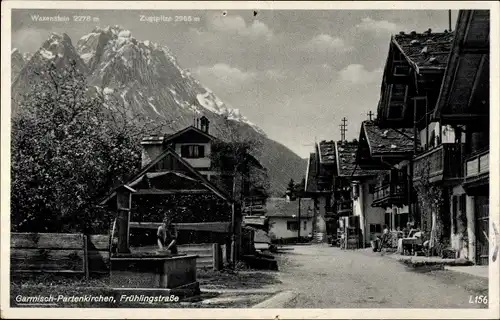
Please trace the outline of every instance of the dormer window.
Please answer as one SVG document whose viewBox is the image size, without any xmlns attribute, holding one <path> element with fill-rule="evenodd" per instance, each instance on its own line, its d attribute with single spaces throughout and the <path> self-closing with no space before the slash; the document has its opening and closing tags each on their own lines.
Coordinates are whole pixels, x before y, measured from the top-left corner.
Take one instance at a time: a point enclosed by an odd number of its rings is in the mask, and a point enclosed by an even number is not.
<svg viewBox="0 0 500 320">
<path fill-rule="evenodd" d="M 181 146 L 181 157 L 186 158 L 204 158 L 205 156 L 205 147 L 202 145 L 185 145 Z"/>
</svg>

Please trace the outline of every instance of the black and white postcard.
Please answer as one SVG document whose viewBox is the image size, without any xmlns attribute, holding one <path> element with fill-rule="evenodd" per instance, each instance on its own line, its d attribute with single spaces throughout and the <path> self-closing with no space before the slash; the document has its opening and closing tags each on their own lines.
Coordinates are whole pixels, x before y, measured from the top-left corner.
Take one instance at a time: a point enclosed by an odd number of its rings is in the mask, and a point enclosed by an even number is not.
<svg viewBox="0 0 500 320">
<path fill-rule="evenodd" d="M 499 92 L 499 4 L 495 2 L 231 2 L 7 1 L 2 3 L 2 93 L 1 122 L 2 317 L 219 318 L 499 318 L 499 312 Z"/>
</svg>

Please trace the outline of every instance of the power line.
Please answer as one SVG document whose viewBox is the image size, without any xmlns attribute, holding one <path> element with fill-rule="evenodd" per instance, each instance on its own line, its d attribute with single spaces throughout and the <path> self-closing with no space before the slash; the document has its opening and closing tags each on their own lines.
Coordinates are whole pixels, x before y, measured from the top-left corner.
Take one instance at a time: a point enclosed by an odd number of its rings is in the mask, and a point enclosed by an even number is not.
<svg viewBox="0 0 500 320">
<path fill-rule="evenodd" d="M 339 125 L 341 133 L 341 141 L 345 141 L 345 134 L 347 130 L 347 119 L 345 116 L 342 120 L 342 124 L 340 125 Z"/>
</svg>

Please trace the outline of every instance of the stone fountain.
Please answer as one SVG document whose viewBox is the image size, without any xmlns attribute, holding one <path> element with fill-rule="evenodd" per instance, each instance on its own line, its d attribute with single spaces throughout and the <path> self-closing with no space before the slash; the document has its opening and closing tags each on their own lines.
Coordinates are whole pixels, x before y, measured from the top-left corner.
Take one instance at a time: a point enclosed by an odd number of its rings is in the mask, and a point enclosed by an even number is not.
<svg viewBox="0 0 500 320">
<path fill-rule="evenodd" d="M 154 252 L 131 252 L 129 244 L 130 217 L 130 213 L 132 194 L 135 190 L 127 186 L 121 186 L 117 191 L 117 208 L 118 212 L 117 225 L 117 236 L 118 242 L 117 253 L 110 257 L 110 285 L 114 288 L 133 292 L 137 290 L 142 291 L 152 290 L 156 291 L 160 290 L 166 293 L 186 296 L 190 296 L 199 294 L 199 284 L 196 278 L 196 261 L 197 255 L 175 254 L 170 254 L 166 252 L 152 251 Z"/>
</svg>

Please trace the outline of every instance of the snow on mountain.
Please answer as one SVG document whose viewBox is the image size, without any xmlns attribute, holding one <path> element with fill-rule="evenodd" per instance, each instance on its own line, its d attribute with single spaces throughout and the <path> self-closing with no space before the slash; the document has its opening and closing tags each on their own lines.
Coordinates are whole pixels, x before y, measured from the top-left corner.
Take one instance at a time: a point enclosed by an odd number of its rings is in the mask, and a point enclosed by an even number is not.
<svg viewBox="0 0 500 320">
<path fill-rule="evenodd" d="M 26 61 L 20 51 L 16 48 L 14 48 L 11 52 L 11 82 L 13 82 L 21 71 L 24 66 L 26 62 Z"/>
<path fill-rule="evenodd" d="M 134 105 L 134 109 L 143 111 L 153 117 L 166 116 L 171 113 L 172 105 L 191 113 L 200 111 L 196 106 L 197 104 L 207 111 L 229 119 L 247 124 L 263 135 L 264 131 L 237 112 L 233 112 L 221 99 L 191 76 L 190 72 L 182 69 L 169 48 L 147 40 L 140 41 L 133 37 L 131 32 L 118 26 L 103 28 L 95 28 L 91 33 L 80 38 L 77 43 L 76 48 L 85 64 L 91 69 L 91 82 L 95 85 L 115 88 L 123 86 L 128 87 L 133 83 L 137 87 L 146 86 L 153 95 L 159 96 L 157 100 L 162 102 L 152 108 L 144 108 L 150 104 L 132 88 L 128 88 L 130 99 L 138 102 L 142 106 Z"/>
<path fill-rule="evenodd" d="M 229 106 L 192 76 L 190 72 L 181 68 L 172 52 L 169 48 L 147 40 L 141 41 L 134 38 L 131 32 L 118 26 L 102 28 L 97 27 L 90 33 L 80 38 L 74 47 L 68 35 L 52 34 L 21 71 L 12 87 L 15 100 L 29 87 L 31 81 L 37 81 L 32 71 L 45 64 L 54 63 L 58 68 L 68 64 L 70 60 L 75 60 L 79 69 L 87 76 L 88 84 L 96 94 L 103 96 L 106 102 L 105 107 L 112 110 L 113 102 L 125 106 L 127 114 L 133 117 L 136 113 L 151 119 L 170 120 L 172 132 L 181 129 L 188 125 L 192 125 L 194 116 L 206 115 L 211 121 L 210 133 L 224 139 L 228 137 L 227 120 L 237 123 L 238 131 L 264 142 L 265 150 L 262 162 L 264 166 L 269 167 L 274 178 L 271 183 L 274 190 L 284 190 L 290 178 L 300 180 L 305 170 L 305 162 L 287 148 L 267 138 L 263 130 L 243 116 L 240 111 Z"/>
</svg>

